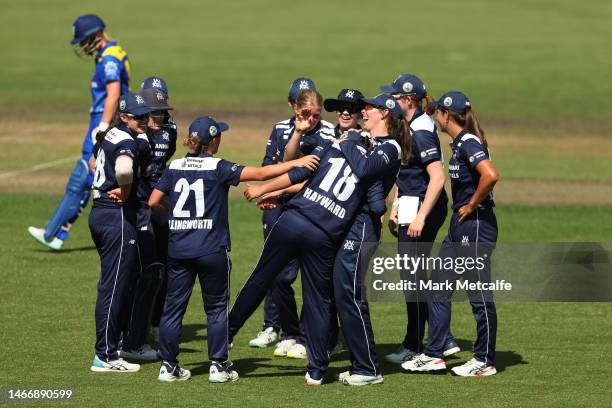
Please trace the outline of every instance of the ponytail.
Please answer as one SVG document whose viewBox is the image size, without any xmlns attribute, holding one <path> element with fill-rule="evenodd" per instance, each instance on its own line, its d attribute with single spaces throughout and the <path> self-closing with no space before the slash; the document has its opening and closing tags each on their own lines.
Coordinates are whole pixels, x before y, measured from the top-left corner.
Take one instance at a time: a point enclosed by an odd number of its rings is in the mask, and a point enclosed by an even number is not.
<svg viewBox="0 0 612 408">
<path fill-rule="evenodd" d="M 394 117 L 390 112 L 385 121 L 388 133 L 397 137 L 398 137 L 401 150 L 401 161 L 404 166 L 410 161 L 412 144 L 411 136 L 408 123 L 405 117 L 398 118 Z"/>
<path fill-rule="evenodd" d="M 435 99 L 431 96 L 427 94 L 426 93 L 425 98 L 426 104 L 424 109 L 425 113 L 426 113 L 431 116 L 435 111 L 435 106 L 433 106 L 433 102 L 435 102 Z"/>
<path fill-rule="evenodd" d="M 487 141 L 485 135 L 485 133 L 480 124 L 475 114 L 472 109 L 468 107 L 464 116 L 452 111 L 449 111 L 449 115 L 457 124 L 465 129 L 469 133 L 474 135 L 478 138 L 485 149 L 488 147 Z"/>
</svg>

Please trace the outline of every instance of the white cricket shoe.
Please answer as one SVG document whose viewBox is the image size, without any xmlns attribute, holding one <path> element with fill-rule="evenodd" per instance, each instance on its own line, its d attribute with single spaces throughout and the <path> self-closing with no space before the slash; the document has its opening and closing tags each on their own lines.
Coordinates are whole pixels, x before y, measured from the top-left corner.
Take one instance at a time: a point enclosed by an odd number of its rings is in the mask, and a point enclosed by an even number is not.
<svg viewBox="0 0 612 408">
<path fill-rule="evenodd" d="M 305 379 L 305 384 L 308 386 L 317 387 L 321 385 L 322 383 L 322 379 L 316 379 L 312 378 L 308 372 L 306 372 Z"/>
<path fill-rule="evenodd" d="M 229 360 L 223 363 L 219 363 L 215 361 L 212 361 L 210 366 L 209 373 L 209 383 L 224 383 L 230 381 L 235 381 L 239 379 L 239 375 L 236 371 L 231 369 L 233 363 Z"/>
<path fill-rule="evenodd" d="M 158 378 L 159 382 L 164 382 L 185 381 L 191 378 L 191 371 L 181 368 L 178 364 L 174 365 L 166 361 L 163 361 L 160 368 Z"/>
<path fill-rule="evenodd" d="M 120 358 L 114 360 L 106 362 L 103 361 L 96 355 L 93 360 L 91 365 L 90 370 L 94 372 L 136 372 L 140 370 L 140 364 L 135 364 L 130 363 Z"/>
<path fill-rule="evenodd" d="M 286 339 L 277 343 L 276 347 L 273 353 L 274 356 L 281 357 L 285 357 L 287 356 L 287 352 L 296 344 L 296 340 L 294 339 Z"/>
<path fill-rule="evenodd" d="M 336 375 L 335 377 L 338 381 L 342 382 L 344 378 L 349 377 L 351 374 L 349 370 L 342 372 Z"/>
<path fill-rule="evenodd" d="M 301 344 L 297 343 L 296 343 L 288 350 L 286 356 L 287 358 L 298 359 L 307 359 L 307 352 L 305 346 Z"/>
<path fill-rule="evenodd" d="M 385 360 L 391 363 L 397 364 L 401 364 L 405 362 L 413 359 L 420 354 L 406 348 L 402 344 L 396 352 L 385 355 Z"/>
<path fill-rule="evenodd" d="M 249 341 L 249 346 L 257 348 L 265 348 L 274 344 L 278 341 L 278 334 L 273 327 L 268 327 L 257 334 L 256 338 Z"/>
<path fill-rule="evenodd" d="M 473 358 L 462 365 L 455 367 L 451 369 L 452 374 L 459 376 L 467 377 L 478 376 L 491 376 L 497 374 L 496 368 L 492 365 L 488 366 L 484 363 Z"/>
<path fill-rule="evenodd" d="M 343 377 L 341 381 L 344 385 L 358 386 L 362 386 L 383 383 L 383 379 L 382 375 L 371 376 L 355 374 L 351 374 Z"/>
<path fill-rule="evenodd" d="M 405 362 L 400 365 L 405 370 L 411 372 L 444 372 L 446 369 L 446 365 L 444 360 L 439 358 L 431 357 L 424 354 L 421 354 L 413 359 Z"/>
<path fill-rule="evenodd" d="M 147 344 L 143 344 L 140 348 L 133 350 L 120 350 L 119 355 L 124 358 L 139 361 L 154 361 L 158 360 L 157 354 L 157 350 L 155 350 Z"/>
<path fill-rule="evenodd" d="M 53 250 L 58 251 L 62 248 L 64 241 L 56 237 L 55 237 L 50 241 L 46 241 L 44 237 L 45 229 L 30 226 L 27 231 L 35 240 Z"/>
<path fill-rule="evenodd" d="M 460 348 L 458 345 L 455 340 L 449 340 L 445 345 L 444 352 L 443 350 L 443 355 L 444 357 L 448 357 L 458 353 L 462 350 Z"/>
</svg>

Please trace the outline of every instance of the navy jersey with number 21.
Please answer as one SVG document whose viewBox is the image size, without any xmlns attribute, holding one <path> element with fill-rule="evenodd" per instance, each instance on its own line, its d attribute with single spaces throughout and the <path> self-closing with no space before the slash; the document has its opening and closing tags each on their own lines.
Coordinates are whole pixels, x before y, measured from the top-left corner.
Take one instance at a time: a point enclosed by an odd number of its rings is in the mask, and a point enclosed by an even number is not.
<svg viewBox="0 0 612 408">
<path fill-rule="evenodd" d="M 169 238 L 168 253 L 170 257 L 177 259 L 187 259 L 196 258 L 222 250 L 230 250 L 230 240 L 228 218 L 228 191 L 230 185 L 237 185 L 240 181 L 240 175 L 244 167 L 219 158 L 212 157 L 206 153 L 189 154 L 184 158 L 173 160 L 164 171 L 162 176 L 155 188 L 165 193 L 168 197 L 171 203 L 169 214 Z"/>
</svg>

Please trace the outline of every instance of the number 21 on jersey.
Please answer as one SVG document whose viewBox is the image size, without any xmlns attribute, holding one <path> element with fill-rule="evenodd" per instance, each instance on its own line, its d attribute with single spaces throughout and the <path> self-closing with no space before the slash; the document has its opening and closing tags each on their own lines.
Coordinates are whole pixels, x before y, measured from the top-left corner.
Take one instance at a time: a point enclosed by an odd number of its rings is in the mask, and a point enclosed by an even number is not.
<svg viewBox="0 0 612 408">
<path fill-rule="evenodd" d="M 173 210 L 173 216 L 176 218 L 196 218 L 203 217 L 205 210 L 204 187 L 204 183 L 203 179 L 198 179 L 190 184 L 186 178 L 181 178 L 176 183 L 174 189 L 179 195 Z M 194 193 L 194 198 L 190 199 L 192 190 Z M 195 214 L 191 215 L 193 210 L 195 210 Z"/>
</svg>

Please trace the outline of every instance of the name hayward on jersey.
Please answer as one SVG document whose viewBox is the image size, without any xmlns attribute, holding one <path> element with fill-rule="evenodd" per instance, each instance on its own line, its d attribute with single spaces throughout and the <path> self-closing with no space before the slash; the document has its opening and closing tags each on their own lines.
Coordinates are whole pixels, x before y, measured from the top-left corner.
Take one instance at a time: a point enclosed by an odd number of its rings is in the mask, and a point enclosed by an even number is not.
<svg viewBox="0 0 612 408">
<path fill-rule="evenodd" d="M 342 153 L 338 144 L 330 144 L 325 146 L 318 146 L 311 153 L 320 157 L 320 167 L 314 172 L 307 169 L 299 168 L 291 170 L 288 174 L 291 182 L 295 184 L 310 178 L 307 185 L 289 201 L 288 207 L 297 209 L 304 216 L 328 234 L 335 241 L 340 240 L 352 222 L 354 217 L 366 198 L 372 206 L 384 212 L 384 199 L 382 183 L 363 182 L 354 174 L 346 159 Z"/>
<path fill-rule="evenodd" d="M 118 157 L 124 155 L 133 159 L 133 184 L 138 182 L 138 172 L 139 166 L 136 141 L 128 132 L 126 127 L 116 127 L 109 130 L 102 142 L 98 144 L 96 149 L 94 149 L 94 156 L 96 160 L 92 192 L 95 207 L 118 208 L 123 207 L 108 196 L 108 192 L 119 187 L 115 174 L 115 164 Z M 123 206 L 137 207 L 136 188 L 133 188 L 127 200 L 124 200 Z"/>
<path fill-rule="evenodd" d="M 450 145 L 452 150 L 452 154 L 449 163 L 449 173 L 451 180 L 451 186 L 453 201 L 452 208 L 455 210 L 468 203 L 476 191 L 480 178 L 480 173 L 476 170 L 476 166 L 481 162 L 485 160 L 490 160 L 489 151 L 484 148 L 477 136 L 462 131 Z M 493 196 L 492 191 L 479 205 L 486 208 L 494 206 Z"/>
<path fill-rule="evenodd" d="M 213 157 L 205 153 L 197 154 L 190 154 L 184 158 L 173 160 L 163 173 L 155 188 L 165 193 L 172 204 L 169 214 L 169 255 L 175 258 L 182 259 L 194 258 L 231 248 L 228 218 L 228 195 L 229 185 L 238 185 L 243 166 L 218 158 Z"/>
</svg>

